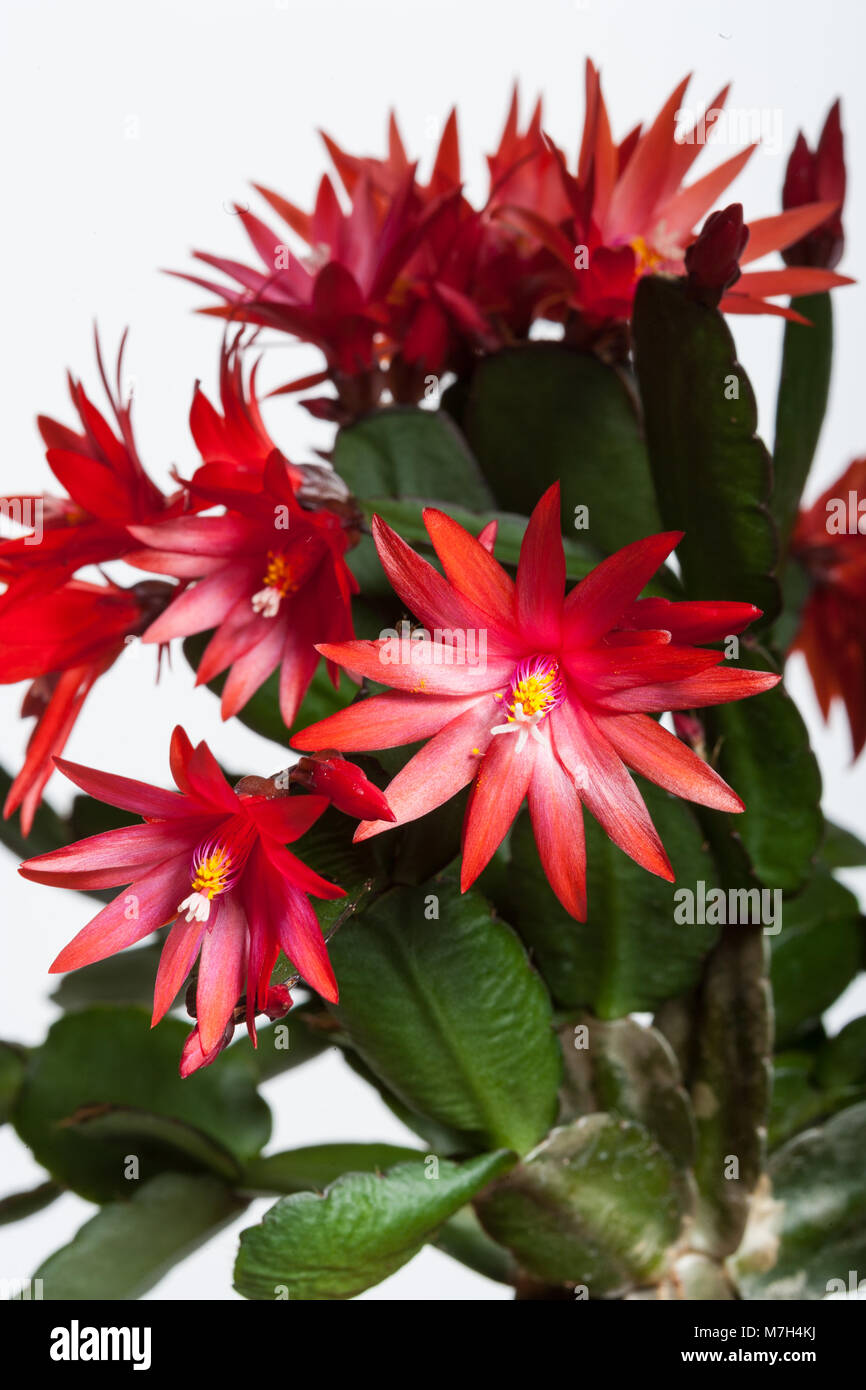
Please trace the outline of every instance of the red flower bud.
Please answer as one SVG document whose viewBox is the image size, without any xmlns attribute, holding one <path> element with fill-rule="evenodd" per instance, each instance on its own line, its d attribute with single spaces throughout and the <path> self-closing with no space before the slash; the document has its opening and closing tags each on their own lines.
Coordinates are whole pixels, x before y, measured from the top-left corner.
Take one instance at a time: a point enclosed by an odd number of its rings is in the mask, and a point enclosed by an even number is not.
<svg viewBox="0 0 866 1390">
<path fill-rule="evenodd" d="M 265 1000 L 261 1011 L 272 1021 L 283 1018 L 290 1010 L 292 1006 L 292 996 L 288 986 L 283 984 L 269 986 Z"/>
<path fill-rule="evenodd" d="M 840 104 L 837 99 L 828 114 L 816 150 L 812 153 L 803 134 L 799 132 L 788 162 L 782 196 L 783 209 L 787 211 L 813 202 L 834 201 L 839 206 L 827 219 L 781 253 L 787 264 L 833 269 L 841 258 L 844 247 L 842 214 L 846 185 L 843 136 L 841 127 Z"/>
<path fill-rule="evenodd" d="M 697 239 L 685 251 L 685 263 L 690 291 L 706 302 L 717 304 L 724 293 L 740 276 L 739 261 L 749 239 L 749 228 L 744 225 L 742 204 L 736 203 L 709 215 Z"/>
<path fill-rule="evenodd" d="M 381 820 L 392 822 L 396 820 L 383 793 L 369 780 L 360 768 L 334 751 L 322 751 L 301 758 L 292 773 L 292 779 L 311 791 L 327 796 L 335 806 L 346 814 L 364 820 Z"/>
<path fill-rule="evenodd" d="M 182 1052 L 179 1070 L 181 1078 L 185 1078 L 200 1068 L 210 1065 L 231 1041 L 235 1026 L 234 1018 L 230 1018 L 222 1037 L 212 1050 L 205 1053 L 202 1047 L 199 1027 L 198 1023 L 186 1039 Z"/>
</svg>

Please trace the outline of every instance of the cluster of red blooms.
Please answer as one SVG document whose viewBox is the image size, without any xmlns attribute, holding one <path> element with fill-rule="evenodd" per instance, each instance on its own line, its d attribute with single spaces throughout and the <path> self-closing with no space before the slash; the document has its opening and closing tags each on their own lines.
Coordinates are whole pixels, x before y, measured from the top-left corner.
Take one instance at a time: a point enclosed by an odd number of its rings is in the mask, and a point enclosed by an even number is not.
<svg viewBox="0 0 866 1390">
<path fill-rule="evenodd" d="M 615 143 L 596 67 L 586 62 L 586 118 L 575 169 L 544 129 L 541 102 L 521 131 L 516 90 L 497 150 L 487 158 L 490 185 L 483 206 L 474 208 L 464 193 L 456 113 L 446 121 L 429 182 L 421 183 L 392 116 L 387 158 L 353 157 L 325 136 L 339 186 L 324 174 L 310 214 L 266 187 L 255 186 L 286 228 L 278 232 L 247 210 L 236 209 L 261 266 L 196 251 L 196 257 L 234 284 L 190 275 L 184 276 L 225 301 L 205 312 L 286 332 L 321 349 L 325 368 L 283 389 L 300 390 L 330 380 L 337 395 L 304 400 L 312 413 L 341 421 L 376 403 L 385 388 L 398 402 L 419 400 L 427 376 L 465 370 L 473 355 L 525 339 L 537 319 L 561 323 L 569 340 L 599 347 L 628 324 L 637 283 L 644 274 L 684 274 L 718 289 L 723 312 L 797 315 L 771 299 L 820 291 L 848 282 L 828 268 L 830 260 L 791 253 L 790 248 L 834 237 L 845 187 L 837 109 L 827 149 L 830 176 L 810 178 L 796 172 L 803 157 L 799 143 L 782 213 L 752 221 L 730 236 L 707 223 L 711 243 L 688 265 L 698 227 L 757 148 L 752 144 L 686 186 L 684 180 L 725 109 L 726 87 L 688 130 L 677 125 L 689 79 L 679 84 L 652 123 Z M 739 267 L 787 247 L 789 267 L 740 274 Z M 285 238 L 291 234 L 302 250 L 295 255 Z"/>
<path fill-rule="evenodd" d="M 757 695 L 778 678 L 725 667 L 714 644 L 759 616 L 749 604 L 641 600 L 638 595 L 677 542 L 677 534 L 651 537 L 611 556 L 566 596 L 558 486 L 549 490 L 532 513 L 514 578 L 494 559 L 495 525 L 476 538 L 435 508 L 424 516 L 444 577 L 377 518 L 373 528 L 380 559 L 397 595 L 427 628 L 450 632 L 454 644 L 484 630 L 489 659 L 480 667 L 453 662 L 435 640 L 386 665 L 380 643 L 353 641 L 351 598 L 357 586 L 345 560 L 361 526 L 353 501 L 333 470 L 290 463 L 273 443 L 260 416 L 255 371 L 245 372 L 243 328 L 222 348 L 219 408 L 196 388 L 189 423 L 202 464 L 166 497 L 147 475 L 136 448 L 129 405 L 98 363 L 114 423 L 96 409 L 77 380 L 69 383 L 82 432 L 40 419 L 49 465 L 68 496 L 6 499 L 38 510 L 40 531 L 0 543 L 0 681 L 30 681 L 22 713 L 37 716 L 24 766 L 12 785 L 4 814 L 20 809 L 26 834 L 55 761 L 87 793 L 141 816 L 142 822 L 30 860 L 21 871 L 37 881 L 83 889 L 130 885 L 82 930 L 51 968 L 66 971 L 102 958 L 171 923 L 157 978 L 154 1023 L 165 1014 L 197 958 L 196 1027 L 183 1054 L 183 1074 L 214 1060 L 243 1015 L 254 1039 L 256 1013 L 277 1017 L 290 1006 L 288 990 L 270 983 L 280 949 L 310 986 L 332 1001 L 337 988 L 309 895 L 342 895 L 287 849 L 331 803 L 361 821 L 357 839 L 415 820 L 470 784 L 461 883 L 468 888 L 489 861 L 526 798 L 545 873 L 568 913 L 586 916 L 583 806 L 636 862 L 668 879 L 672 870 L 630 771 L 691 800 L 732 812 L 743 804 L 702 759 L 649 716 Z M 463 195 L 455 116 L 449 117 L 429 182 L 421 185 L 392 120 L 388 159 L 354 158 L 327 141 L 347 203 L 326 176 L 309 216 L 267 189 L 259 190 L 309 251 L 298 259 L 251 213 L 239 213 L 266 272 L 202 254 L 241 289 L 210 285 L 226 302 L 214 312 L 242 323 L 282 329 L 321 347 L 336 395 L 304 403 L 336 421 L 355 416 L 381 399 L 416 400 L 426 374 L 465 369 L 473 356 L 525 337 L 539 317 L 559 322 L 570 340 L 600 346 L 628 322 L 636 284 L 645 273 L 686 274 L 693 291 L 732 311 L 794 314 L 766 297 L 827 289 L 844 281 L 827 268 L 839 245 L 840 157 L 837 110 L 816 157 L 797 143 L 782 214 L 745 225 L 737 204 L 698 224 L 752 152 L 747 149 L 685 189 L 681 184 L 701 145 L 674 132 L 683 83 L 650 127 L 614 144 L 596 69 L 587 65 L 587 119 L 575 173 L 543 131 L 540 105 L 521 132 L 515 99 L 490 169 L 490 196 L 479 211 Z M 197 681 L 224 674 L 222 717 L 235 715 L 278 667 L 281 716 L 290 727 L 320 658 L 337 684 L 341 668 L 394 687 L 294 736 L 297 747 L 335 751 L 301 759 L 283 788 L 254 777 L 229 787 L 208 747 L 176 729 L 170 751 L 176 793 L 58 760 L 89 690 L 131 640 L 158 645 L 210 631 Z M 427 741 L 383 793 L 341 754 Z M 154 576 L 128 586 L 78 577 L 80 569 L 119 560 Z M 790 268 L 740 275 L 741 263 L 787 246 Z"/>
</svg>

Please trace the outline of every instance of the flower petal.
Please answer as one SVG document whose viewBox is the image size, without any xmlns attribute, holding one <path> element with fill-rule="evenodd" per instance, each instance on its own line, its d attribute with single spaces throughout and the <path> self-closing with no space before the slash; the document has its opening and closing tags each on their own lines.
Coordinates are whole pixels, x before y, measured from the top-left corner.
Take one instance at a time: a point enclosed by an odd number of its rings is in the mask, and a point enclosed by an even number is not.
<svg viewBox="0 0 866 1390">
<path fill-rule="evenodd" d="M 246 967 L 247 920 L 239 897 L 230 891 L 219 899 L 219 909 L 214 922 L 206 928 L 201 948 L 196 997 L 196 1013 L 202 1049 L 205 1054 L 211 1052 L 220 1041 L 235 1007 L 244 990 Z"/>
<path fill-rule="evenodd" d="M 528 801 L 534 835 L 542 865 L 551 887 L 567 912 L 581 922 L 586 919 L 586 851 L 581 801 L 572 780 L 552 749 L 539 747 L 528 791 Z"/>
<path fill-rule="evenodd" d="M 332 748 L 338 751 L 374 750 L 399 746 L 431 737 L 458 715 L 475 704 L 479 696 L 438 696 L 413 694 L 400 691 L 388 692 L 358 700 L 353 704 L 307 727 L 292 737 L 291 746 L 304 750 Z"/>
<path fill-rule="evenodd" d="M 587 645 L 615 626 L 652 576 L 682 538 L 682 532 L 667 532 L 633 542 L 605 559 L 570 591 L 565 603 L 565 620 L 563 626 L 563 640 L 566 646 Z"/>
<path fill-rule="evenodd" d="M 684 743 L 648 716 L 643 714 L 608 716 L 596 714 L 595 721 L 627 766 L 657 785 L 686 799 L 719 810 L 736 813 L 745 809 L 742 801 L 713 769 Z"/>
<path fill-rule="evenodd" d="M 534 509 L 522 541 L 516 580 L 517 616 L 522 635 L 530 646 L 554 650 L 559 647 L 566 574 L 566 569 L 561 530 L 560 486 L 557 481 L 545 493 Z"/>
<path fill-rule="evenodd" d="M 120 951 L 177 917 L 179 903 L 188 891 L 190 880 L 190 854 L 185 851 L 160 865 L 141 879 L 134 882 L 96 915 L 60 953 L 49 968 L 49 973 L 58 973 L 80 968 Z"/>
<path fill-rule="evenodd" d="M 466 891 L 486 866 L 501 843 L 512 823 L 528 790 L 540 749 L 537 740 L 530 737 L 518 752 L 519 734 L 504 734 L 492 738 L 475 777 L 464 825 L 461 876 L 461 891 Z"/>
</svg>

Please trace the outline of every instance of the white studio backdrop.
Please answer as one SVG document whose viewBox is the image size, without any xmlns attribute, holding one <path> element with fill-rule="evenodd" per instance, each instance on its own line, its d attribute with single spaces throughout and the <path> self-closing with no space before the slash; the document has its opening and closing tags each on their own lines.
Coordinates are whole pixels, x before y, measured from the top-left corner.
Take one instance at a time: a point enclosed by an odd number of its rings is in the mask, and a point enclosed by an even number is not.
<svg viewBox="0 0 866 1390">
<path fill-rule="evenodd" d="M 4 321 L 0 352 L 1 428 L 0 493 L 52 487 L 34 420 L 42 412 L 73 424 L 64 382 L 68 366 L 99 399 L 90 335 L 96 317 L 109 360 L 125 325 L 131 325 L 125 372 L 135 391 L 135 422 L 144 464 L 163 486 L 173 463 L 184 473 L 196 463 L 186 420 L 195 378 L 214 394 L 221 326 L 191 312 L 209 297 L 158 270 L 189 267 L 192 247 L 245 259 L 247 243 L 231 204 L 256 201 L 248 182 L 263 182 L 308 207 L 327 159 L 315 131 L 322 127 L 355 153 L 382 152 L 388 108 L 395 107 L 409 149 L 428 166 L 447 110 L 458 103 L 469 194 L 483 195 L 486 154 L 497 142 L 514 78 L 520 82 L 524 114 L 542 91 L 550 133 L 574 155 L 582 120 L 584 58 L 600 64 L 616 139 L 654 114 L 682 75 L 695 72 L 688 100 L 700 107 L 732 78 L 734 108 L 763 113 L 767 138 L 733 188 L 749 219 L 778 211 L 785 162 L 799 126 L 813 144 L 832 99 L 842 94 L 849 180 L 845 272 L 866 279 L 866 91 L 862 79 L 864 12 L 860 1 L 728 0 L 726 4 L 625 0 L 303 0 L 6 0 L 1 11 Z M 135 649 L 94 689 L 67 751 L 76 760 L 153 781 L 167 780 L 167 735 L 178 720 L 234 770 L 267 774 L 282 765 L 282 750 L 265 744 L 236 721 L 223 725 L 211 692 L 196 690 L 182 656 L 155 687 L 153 654 Z M 7 850 L 0 852 L 0 1034 L 36 1044 L 56 1014 L 46 967 L 90 911 L 77 895 L 21 881 Z M 275 1110 L 274 1148 L 339 1139 L 411 1141 L 377 1096 L 330 1053 L 264 1088 Z M 830 407 L 807 497 L 814 498 L 866 444 L 862 378 L 865 285 L 834 292 L 837 347 Z M 808 722 L 824 777 L 826 813 L 861 834 L 866 830 L 866 758 L 852 768 L 847 726 L 840 709 L 825 729 L 799 657 L 789 667 L 790 688 Z M 506 1299 L 508 1292 L 429 1248 L 367 1299 Z M 2 1230 L 0 1264 L 6 1276 L 28 1276 L 94 1209 L 68 1195 L 39 1216 Z M 150 1298 L 227 1299 L 237 1233 L 268 1205 L 263 1202 L 165 1278 Z M 770 443 L 782 332 L 779 319 L 729 319 L 759 401 L 761 433 Z M 284 397 L 266 405 L 268 426 L 283 451 L 301 462 L 329 442 L 331 430 Z M 0 762 L 17 771 L 28 732 L 17 716 L 23 687 L 0 687 Z M 3 1194 L 38 1181 L 37 1167 L 7 1128 L 0 1132 Z M 302 375 L 318 357 L 288 342 L 269 348 L 262 370 L 265 387 Z M 832 1012 L 833 1030 L 863 1009 L 862 978 Z M 56 776 L 49 795 L 62 810 L 72 795 Z M 700 173 L 733 151 L 710 148 L 696 167 Z M 866 874 L 849 873 L 845 881 L 863 893 Z"/>
</svg>

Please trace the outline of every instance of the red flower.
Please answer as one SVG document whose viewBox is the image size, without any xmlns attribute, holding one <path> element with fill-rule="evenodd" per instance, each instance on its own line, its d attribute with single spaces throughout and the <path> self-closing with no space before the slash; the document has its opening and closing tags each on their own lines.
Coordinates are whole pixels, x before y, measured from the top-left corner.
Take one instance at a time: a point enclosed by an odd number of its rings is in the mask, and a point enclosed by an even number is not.
<svg viewBox="0 0 866 1390">
<path fill-rule="evenodd" d="M 337 987 L 319 926 L 306 894 L 332 899 L 343 896 L 343 890 L 325 881 L 285 848 L 313 824 L 328 804 L 326 798 L 308 795 L 277 798 L 240 795 L 231 789 L 204 741 L 193 748 L 183 729 L 176 728 L 171 742 L 171 767 L 178 793 L 58 760 L 62 771 L 89 795 L 142 816 L 143 824 L 100 834 L 25 862 L 19 872 L 33 881 L 77 889 L 131 885 L 97 914 L 52 963 L 52 973 L 76 969 L 114 954 L 170 922 L 175 922 L 162 951 L 155 989 L 153 1024 L 162 1019 L 199 956 L 196 1004 L 199 1066 L 215 1056 L 244 992 L 247 1027 L 255 1043 L 255 1014 L 274 1006 L 269 980 L 281 949 L 309 985 L 330 1001 L 337 1000 Z"/>
<path fill-rule="evenodd" d="M 0 683 L 31 680 L 21 711 L 23 718 L 35 716 L 36 723 L 30 737 L 24 765 L 11 785 L 2 813 L 8 819 L 20 805 L 22 832 L 29 834 L 42 792 L 54 770 L 54 758 L 63 751 L 82 707 L 95 682 L 112 666 L 129 641 L 140 635 L 171 597 L 175 587 L 158 581 L 144 581 L 129 589 L 74 580 L 49 593 L 39 591 L 10 602 L 8 594 L 0 606 Z"/>
<path fill-rule="evenodd" d="M 806 659 L 822 714 L 827 720 L 834 699 L 840 698 L 846 707 L 855 759 L 866 744 L 866 457 L 854 460 L 842 476 L 809 509 L 801 511 L 791 542 L 791 551 L 811 577 L 812 588 L 803 610 L 800 628 L 791 649 L 801 651 Z"/>
<path fill-rule="evenodd" d="M 683 274 L 685 251 L 694 239 L 696 226 L 748 161 L 757 146 L 751 145 L 686 187 L 682 183 L 725 105 L 727 87 L 711 102 L 703 129 L 697 124 L 684 134 L 676 126 L 689 79 L 677 87 L 647 131 L 635 130 L 619 145 L 615 145 L 596 67 L 586 62 L 586 115 L 577 173 L 571 176 L 562 161 L 561 169 L 570 215 L 558 224 L 532 206 L 503 209 L 501 215 L 536 235 L 552 256 L 547 300 L 579 315 L 581 328 L 629 318 L 638 279 L 649 273 Z M 763 270 L 746 274 L 720 301 L 723 312 L 771 313 L 798 318 L 795 312 L 767 302 L 773 297 L 808 293 L 851 282 L 822 268 Z M 811 203 L 748 224 L 749 242 L 741 261 L 749 263 L 798 241 L 837 211 L 838 198 Z"/>
<path fill-rule="evenodd" d="M 280 666 L 280 710 L 290 726 L 319 661 L 313 643 L 324 635 L 338 642 L 352 635 L 351 597 L 358 587 L 343 557 L 350 542 L 347 520 L 329 508 L 307 510 L 298 505 L 289 464 L 274 450 L 265 465 L 260 483 L 251 487 L 240 477 L 237 487 L 192 486 L 207 504 L 220 503 L 231 509 L 221 516 L 186 516 L 154 526 L 132 527 L 135 537 L 149 549 L 139 558 L 152 570 L 200 581 L 184 591 L 143 635 L 146 642 L 162 642 L 216 628 L 198 666 L 197 683 L 206 683 L 230 667 L 222 695 L 222 714 L 225 719 L 238 712 L 273 671 Z M 333 666 L 330 670 L 336 685 L 339 675 Z"/>
<path fill-rule="evenodd" d="M 52 589 L 80 567 L 121 557 L 136 548 L 128 526 L 179 514 L 186 506 L 183 489 L 166 498 L 146 473 L 138 455 L 131 422 L 131 399 L 123 404 L 121 378 L 125 333 L 118 354 L 116 381 L 113 390 L 107 378 L 97 337 L 96 349 L 99 372 L 116 422 L 113 429 L 87 396 L 81 383 L 69 376 L 69 390 L 83 430 L 80 434 L 43 415 L 38 421 L 51 471 L 69 494 L 68 500 L 48 496 L 28 501 L 41 503 L 44 533 L 38 543 L 33 543 L 34 532 L 0 543 L 0 578 L 26 580 L 26 591 Z M 25 592 L 23 582 L 17 592 Z"/>
<path fill-rule="evenodd" d="M 525 534 L 515 583 L 482 543 L 440 511 L 427 508 L 424 520 L 446 577 L 417 555 L 377 517 L 374 524 L 379 556 L 398 595 L 422 623 L 429 637 L 321 645 L 323 655 L 394 690 L 359 702 L 301 732 L 291 741 L 302 748 L 377 749 L 430 739 L 396 776 L 385 793 L 398 824 L 417 819 L 472 783 L 464 831 L 462 888 L 468 888 L 489 861 L 527 796 L 541 859 L 552 886 L 567 910 L 579 919 L 585 915 L 585 857 L 581 807 L 584 803 L 614 841 L 639 864 L 668 879 L 673 877 L 667 857 L 627 767 L 681 796 L 729 812 L 743 809 L 739 799 L 710 767 L 648 715 L 655 712 L 714 704 L 758 693 L 776 684 L 778 676 L 721 667 L 722 653 L 690 645 L 739 632 L 759 614 L 750 604 L 638 600 L 638 594 L 677 542 L 679 533 L 650 537 L 611 555 L 564 599 L 565 573 L 558 484 L 550 488 L 534 511 Z M 387 822 L 367 822 L 358 827 L 357 839 L 387 830 Z"/>
<path fill-rule="evenodd" d="M 833 204 L 835 211 L 782 253 L 788 265 L 821 267 L 831 270 L 839 263 L 844 247 L 842 213 L 846 184 L 840 105 L 838 99 L 829 111 L 815 153 L 810 150 L 803 134 L 799 132 L 787 167 L 782 199 L 784 209 L 794 209 L 806 204 L 820 201 Z"/>
</svg>

